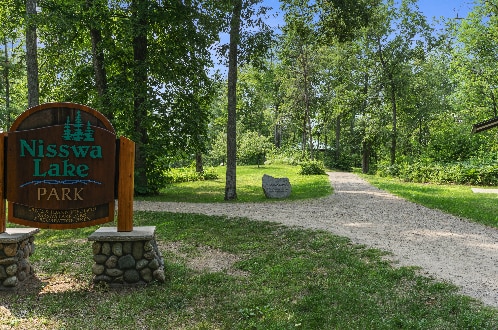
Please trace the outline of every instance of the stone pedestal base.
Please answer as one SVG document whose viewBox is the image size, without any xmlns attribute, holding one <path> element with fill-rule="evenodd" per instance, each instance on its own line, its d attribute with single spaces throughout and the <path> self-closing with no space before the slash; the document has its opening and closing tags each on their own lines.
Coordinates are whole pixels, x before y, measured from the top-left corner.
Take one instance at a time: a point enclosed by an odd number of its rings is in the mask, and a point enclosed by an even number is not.
<svg viewBox="0 0 498 330">
<path fill-rule="evenodd" d="M 35 249 L 34 240 L 34 235 L 40 231 L 36 228 L 7 228 L 5 233 L 0 233 L 0 290 L 10 289 L 17 286 L 19 282 L 23 281 L 28 277 L 33 275 L 33 270 L 29 262 L 29 257 L 33 254 Z"/>
<path fill-rule="evenodd" d="M 118 232 L 116 227 L 102 227 L 89 236 L 88 240 L 93 242 L 93 258 L 95 262 L 92 268 L 94 276 L 94 283 L 106 283 L 112 286 L 122 286 L 146 284 L 155 280 L 161 282 L 165 282 L 164 267 L 164 262 L 161 253 L 159 252 L 155 238 L 155 226 L 145 226 L 143 227 L 134 227 L 133 231 L 129 232 Z"/>
</svg>

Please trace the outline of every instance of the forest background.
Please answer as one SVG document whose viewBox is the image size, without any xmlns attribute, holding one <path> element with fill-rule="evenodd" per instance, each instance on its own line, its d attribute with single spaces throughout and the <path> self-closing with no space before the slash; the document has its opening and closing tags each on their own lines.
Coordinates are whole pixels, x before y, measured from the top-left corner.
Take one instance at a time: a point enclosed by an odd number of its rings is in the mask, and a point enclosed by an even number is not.
<svg viewBox="0 0 498 330">
<path fill-rule="evenodd" d="M 0 0 L 0 41 L 3 51 L 0 57 L 0 125 L 6 132 L 16 116 L 29 107 L 46 102 L 73 102 L 92 106 L 109 118 L 119 134 L 131 137 L 137 144 L 135 189 L 138 194 L 155 194 L 168 182 L 168 169 L 194 163 L 201 173 L 205 166 L 227 165 L 226 199 L 235 199 L 235 164 L 289 163 L 294 164 L 304 161 L 323 161 L 327 167 L 345 170 L 360 166 L 364 172 L 398 176 L 408 181 L 429 182 L 449 182 L 489 185 L 498 185 L 497 130 L 473 134 L 472 125 L 498 116 L 498 0 L 477 0 L 467 16 L 438 21 L 425 17 L 414 0 L 301 1 L 283 0 L 279 2 L 283 23 L 278 33 L 266 24 L 270 10 L 259 0 L 208 1 L 112 0 Z M 228 76 L 215 71 L 221 66 L 228 66 Z M 228 43 L 219 42 L 222 34 L 228 35 Z"/>
</svg>

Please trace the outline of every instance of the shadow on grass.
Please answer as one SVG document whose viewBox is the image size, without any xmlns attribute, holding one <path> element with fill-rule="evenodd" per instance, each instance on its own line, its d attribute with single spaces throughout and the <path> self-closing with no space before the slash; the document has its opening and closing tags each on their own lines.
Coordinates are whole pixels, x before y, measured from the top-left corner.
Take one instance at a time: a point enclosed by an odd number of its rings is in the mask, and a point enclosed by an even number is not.
<svg viewBox="0 0 498 330">
<path fill-rule="evenodd" d="M 145 287 L 117 290 L 91 286 L 91 246 L 84 240 L 91 229 L 74 232 L 75 238 L 67 238 L 66 233 L 58 231 L 42 232 L 37 247 L 35 265 L 40 286 L 22 295 L 2 295 L 0 321 L 14 329 L 273 329 L 369 329 L 418 328 L 465 329 L 469 328 L 492 329 L 498 322 L 498 312 L 468 298 L 457 295 L 456 287 L 417 275 L 417 271 L 411 267 L 394 268 L 383 258 L 384 252 L 352 244 L 349 240 L 323 231 L 289 228 L 273 223 L 197 215 L 154 212 L 135 212 L 135 226 L 156 225 L 156 238 L 164 256 L 169 280 L 163 284 L 152 284 Z M 209 251 L 221 251 L 239 257 L 234 266 L 245 275 L 233 275 L 222 270 L 214 271 L 196 270 L 188 266 L 188 260 L 198 257 L 199 247 L 205 247 Z M 181 252 L 163 249 L 168 244 L 181 245 Z"/>
</svg>

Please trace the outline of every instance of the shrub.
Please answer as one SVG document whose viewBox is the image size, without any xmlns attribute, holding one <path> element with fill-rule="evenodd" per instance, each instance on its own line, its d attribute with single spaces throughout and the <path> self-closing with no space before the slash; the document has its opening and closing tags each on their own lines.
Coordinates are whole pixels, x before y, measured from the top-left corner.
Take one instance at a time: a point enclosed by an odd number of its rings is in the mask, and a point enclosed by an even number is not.
<svg viewBox="0 0 498 330">
<path fill-rule="evenodd" d="M 299 172 L 300 175 L 322 175 L 326 174 L 324 166 L 322 162 L 318 161 L 305 161 L 307 162 L 302 162 L 300 165 L 301 168 Z"/>
<path fill-rule="evenodd" d="M 242 133 L 237 142 L 237 163 L 241 165 L 260 165 L 264 162 L 267 152 L 272 149 L 272 144 L 267 137 L 261 135 L 256 132 L 252 131 L 247 131 Z"/>
<path fill-rule="evenodd" d="M 281 148 L 274 148 L 269 151 L 266 156 L 267 161 L 264 163 L 268 165 L 275 164 L 294 165 L 298 165 L 302 158 L 302 153 L 299 149 L 295 149 L 287 147 L 283 147 Z"/>
<path fill-rule="evenodd" d="M 169 184 L 173 183 L 188 182 L 208 180 L 214 180 L 218 179 L 218 174 L 213 170 L 215 169 L 211 168 L 206 169 L 202 172 L 196 172 L 195 167 L 189 166 L 191 167 L 174 168 L 169 170 L 166 175 L 167 181 Z"/>
<path fill-rule="evenodd" d="M 377 174 L 381 176 L 386 176 L 397 177 L 407 182 L 427 183 L 448 184 L 486 185 L 487 186 L 498 185 L 498 162 L 491 160 L 484 161 L 478 160 L 471 160 L 471 161 L 448 163 L 438 163 L 427 161 L 422 161 L 410 163 L 405 162 L 391 166 L 385 164 L 379 165 Z"/>
<path fill-rule="evenodd" d="M 355 154 L 353 152 L 349 152 L 345 151 L 341 152 L 339 158 L 336 157 L 336 152 L 331 149 L 323 151 L 322 153 L 324 164 L 327 168 L 340 170 L 345 171 L 351 171 L 355 165 L 362 165 L 360 164 L 355 164 L 355 160 L 359 157 Z"/>
</svg>

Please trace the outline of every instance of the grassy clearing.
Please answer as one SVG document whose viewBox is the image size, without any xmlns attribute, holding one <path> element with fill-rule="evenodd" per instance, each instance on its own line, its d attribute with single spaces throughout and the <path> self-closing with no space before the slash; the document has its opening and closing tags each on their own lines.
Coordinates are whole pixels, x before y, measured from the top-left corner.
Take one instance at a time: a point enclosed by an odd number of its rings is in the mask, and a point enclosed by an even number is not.
<svg viewBox="0 0 498 330">
<path fill-rule="evenodd" d="M 414 267 L 393 268 L 384 258 L 384 252 L 352 244 L 348 239 L 335 236 L 327 232 L 289 228 L 273 223 L 186 214 L 135 212 L 134 226 L 156 226 L 156 238 L 166 263 L 167 283 L 150 285 L 146 287 L 117 290 L 92 286 L 92 250 L 87 238 L 96 228 L 59 231 L 43 230 L 36 237 L 37 250 L 31 258 L 37 277 L 18 288 L 18 292 L 0 292 L 0 329 L 260 329 L 498 329 L 498 310 L 486 307 L 470 298 L 458 295 L 456 287 L 420 276 Z M 289 177 L 293 186 L 293 199 L 321 197 L 331 192 L 327 176 L 297 176 L 298 168 L 273 166 L 268 168 L 239 167 L 238 177 L 239 201 L 262 201 L 261 178 L 264 173 L 278 177 Z M 157 199 L 206 202 L 222 201 L 225 180 L 172 185 Z M 423 194 L 434 199 L 438 192 L 428 191 Z M 419 194 L 416 188 L 412 194 Z"/>
<path fill-rule="evenodd" d="M 498 194 L 477 194 L 472 192 L 471 186 L 465 185 L 442 185 L 432 184 L 410 183 L 403 182 L 397 179 L 366 175 L 362 175 L 363 178 L 379 188 L 390 192 L 411 201 L 428 207 L 441 210 L 450 214 L 466 218 L 479 223 L 497 228 L 498 226 Z"/>
<path fill-rule="evenodd" d="M 265 198 L 262 188 L 262 175 L 267 174 L 276 177 L 285 177 L 289 178 L 292 188 L 292 194 L 287 200 L 291 201 L 301 199 L 322 197 L 330 194 L 332 190 L 327 175 L 311 175 L 307 176 L 298 174 L 299 167 L 286 165 L 273 165 L 269 166 L 237 166 L 237 192 L 238 198 L 237 202 L 252 202 L 273 201 Z M 139 198 L 143 200 L 182 202 L 203 202 L 207 203 L 224 202 L 225 180 L 225 175 L 226 167 L 216 167 L 215 169 L 220 179 L 213 180 L 178 183 L 171 184 L 161 191 L 159 196 Z"/>
<path fill-rule="evenodd" d="M 194 215 L 145 212 L 136 212 L 135 225 L 152 225 L 157 227 L 156 236 L 166 263 L 167 282 L 146 287 L 116 291 L 91 286 L 91 243 L 85 240 L 95 228 L 88 228 L 69 231 L 42 231 L 37 237 L 37 250 L 31 260 L 37 270 L 39 282 L 33 283 L 31 289 L 14 294 L 0 292 L 0 324 L 7 329 L 403 329 L 496 329 L 498 314 L 496 310 L 484 307 L 468 298 L 457 295 L 455 287 L 419 276 L 414 268 L 393 268 L 383 258 L 383 252 L 352 244 L 346 239 L 325 232 L 287 228 L 276 224 Z M 224 269 L 212 270 L 213 265 L 224 264 Z M 70 281 L 60 280 L 63 273 Z"/>
</svg>

